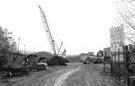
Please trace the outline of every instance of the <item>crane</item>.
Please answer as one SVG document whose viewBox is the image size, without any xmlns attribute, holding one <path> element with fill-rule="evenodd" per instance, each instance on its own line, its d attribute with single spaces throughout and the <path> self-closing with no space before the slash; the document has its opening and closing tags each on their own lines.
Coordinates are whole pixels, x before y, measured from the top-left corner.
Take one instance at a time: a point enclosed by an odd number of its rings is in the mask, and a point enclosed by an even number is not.
<svg viewBox="0 0 135 86">
<path fill-rule="evenodd" d="M 59 46 L 56 46 L 58 51 L 57 50 L 57 54 L 56 51 L 55 46 L 56 44 L 52 37 L 49 27 L 49 25 L 48 25 L 46 17 L 41 7 L 40 5 L 39 7 L 40 11 L 43 24 L 48 38 L 48 40 L 52 50 L 52 54 L 57 55 L 55 54 L 64 56 L 66 55 L 66 50 L 64 46 L 62 41 L 61 44 L 59 48 L 57 47 Z M 60 51 L 63 44 L 64 49 L 64 51 L 60 54 Z"/>
<path fill-rule="evenodd" d="M 50 46 L 51 46 L 52 54 L 56 54 L 56 49 L 55 48 L 54 41 L 51 34 L 48 23 L 47 22 L 46 17 L 40 5 L 39 7 L 40 11 L 43 24 L 47 35 Z"/>
<path fill-rule="evenodd" d="M 63 44 L 63 43 L 62 41 L 59 47 L 58 46 L 56 42 L 55 44 L 57 49 L 57 53 L 60 57 L 61 56 L 65 57 L 66 55 L 66 50 Z M 63 47 L 64 48 L 63 52 L 61 52 L 61 48 Z"/>
</svg>

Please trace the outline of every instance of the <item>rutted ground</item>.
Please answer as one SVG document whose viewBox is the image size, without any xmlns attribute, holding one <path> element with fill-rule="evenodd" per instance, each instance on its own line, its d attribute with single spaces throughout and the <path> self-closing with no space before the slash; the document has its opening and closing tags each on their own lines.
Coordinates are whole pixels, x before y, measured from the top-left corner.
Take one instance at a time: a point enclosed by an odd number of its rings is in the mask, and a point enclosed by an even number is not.
<svg viewBox="0 0 135 86">
<path fill-rule="evenodd" d="M 89 64 L 91 65 L 81 65 L 81 67 L 80 71 L 78 71 L 72 75 L 70 76 L 69 77 L 66 81 L 66 82 L 65 86 L 122 86 L 116 82 L 112 80 L 112 78 L 105 76 L 101 76 L 100 73 L 102 69 L 101 70 L 101 66 L 93 64 Z"/>
<path fill-rule="evenodd" d="M 74 73 L 80 69 L 80 67 L 74 69 L 72 69 L 68 71 L 56 79 L 54 85 L 52 86 L 64 86 L 65 82 L 65 81 L 68 77 L 70 75 Z"/>
<path fill-rule="evenodd" d="M 8 82 L 4 84 L 0 84 L 0 86 L 121 86 L 121 85 L 117 83 L 110 78 L 106 76 L 102 76 L 100 75 L 101 67 L 101 66 L 93 64 L 90 64 L 86 65 L 78 63 L 79 64 L 73 64 L 66 67 L 67 66 L 63 67 L 60 67 L 57 69 L 54 68 L 52 73 L 52 71 L 44 72 L 46 71 L 38 72 L 36 75 L 36 73 L 28 77 L 24 77 L 17 81 L 11 82 L 13 83 L 9 82 L 11 83 Z"/>
</svg>

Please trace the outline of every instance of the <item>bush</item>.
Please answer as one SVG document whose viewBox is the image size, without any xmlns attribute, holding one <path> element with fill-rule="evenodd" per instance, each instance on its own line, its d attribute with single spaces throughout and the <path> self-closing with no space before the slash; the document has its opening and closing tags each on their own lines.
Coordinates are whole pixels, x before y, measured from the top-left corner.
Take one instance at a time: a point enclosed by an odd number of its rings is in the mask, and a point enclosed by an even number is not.
<svg viewBox="0 0 135 86">
<path fill-rule="evenodd" d="M 0 71 L 3 71 L 4 70 L 4 66 L 7 64 L 7 60 L 6 56 L 0 56 Z"/>
</svg>

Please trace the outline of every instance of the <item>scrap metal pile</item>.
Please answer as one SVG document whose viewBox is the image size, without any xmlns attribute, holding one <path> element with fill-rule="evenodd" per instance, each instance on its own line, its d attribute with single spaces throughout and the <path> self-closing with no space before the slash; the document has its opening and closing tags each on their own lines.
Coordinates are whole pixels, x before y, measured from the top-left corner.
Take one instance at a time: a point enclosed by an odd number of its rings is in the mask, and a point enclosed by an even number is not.
<svg viewBox="0 0 135 86">
<path fill-rule="evenodd" d="M 39 59 L 41 58 L 36 55 L 28 55 L 26 56 L 22 54 L 16 53 L 11 53 L 5 56 L 8 56 L 5 58 L 8 58 L 8 60 L 4 66 L 2 67 L 1 68 L 1 76 L 6 77 L 10 77 L 18 75 L 21 75 L 28 74 L 29 71 L 33 71 L 46 70 L 46 64 L 43 64 L 44 61 L 43 60 L 45 59 Z M 41 62 L 42 64 L 40 64 Z"/>
<path fill-rule="evenodd" d="M 47 66 L 66 66 L 66 62 L 68 62 L 68 60 L 67 60 L 61 56 L 52 56 L 51 58 L 47 59 L 45 57 L 41 57 L 35 54 L 25 55 L 17 53 L 11 53 L 7 55 L 8 60 L 7 63 L 8 64 L 6 64 L 2 67 L 0 68 L 0 72 L 1 74 L 0 75 L 3 77 L 10 77 L 17 76 L 26 75 L 30 72 L 32 71 L 36 71 L 47 70 Z"/>
</svg>

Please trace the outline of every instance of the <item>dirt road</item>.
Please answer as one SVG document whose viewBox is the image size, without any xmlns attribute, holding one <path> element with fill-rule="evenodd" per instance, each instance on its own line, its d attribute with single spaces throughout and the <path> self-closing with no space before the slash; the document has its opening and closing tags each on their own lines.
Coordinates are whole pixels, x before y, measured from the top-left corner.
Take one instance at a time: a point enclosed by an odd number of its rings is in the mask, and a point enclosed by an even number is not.
<svg viewBox="0 0 135 86">
<path fill-rule="evenodd" d="M 31 74 L 32 75 L 22 77 L 20 78 L 13 78 L 8 80 L 3 83 L 2 81 L 0 84 L 0 86 L 121 86 L 121 85 L 114 81 L 110 78 L 106 76 L 101 76 L 100 74 L 101 70 L 101 66 L 94 64 L 90 64 L 86 65 L 79 63 L 75 63 L 77 64 L 69 64 L 69 66 L 54 68 L 51 69 L 54 71 L 43 71 Z"/>
</svg>

